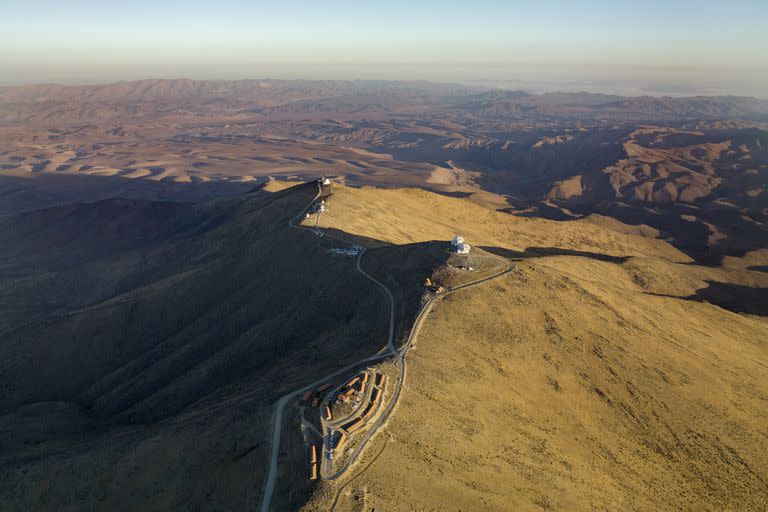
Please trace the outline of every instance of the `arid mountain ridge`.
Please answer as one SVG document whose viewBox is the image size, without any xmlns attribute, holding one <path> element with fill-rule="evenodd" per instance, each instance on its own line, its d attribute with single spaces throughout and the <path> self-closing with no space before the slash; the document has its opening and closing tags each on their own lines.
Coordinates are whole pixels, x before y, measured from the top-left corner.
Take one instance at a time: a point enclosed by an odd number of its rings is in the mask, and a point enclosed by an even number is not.
<svg viewBox="0 0 768 512">
<path fill-rule="evenodd" d="M 173 80 L 148 80 L 89 86 L 70 86 L 47 84 L 0 88 L 0 106 L 4 107 L 0 121 L 80 122 L 120 115 L 142 115 L 141 110 L 154 107 L 153 113 L 170 115 L 178 108 L 193 105 L 193 110 L 205 111 L 209 108 L 252 109 L 250 113 L 333 112 L 385 109 L 417 105 L 434 108 L 454 108 L 493 117 L 510 117 L 555 116 L 590 119 L 645 119 L 718 118 L 729 117 L 757 119 L 768 114 L 768 101 L 747 97 L 730 96 L 677 98 L 648 96 L 628 98 L 619 96 L 589 93 L 559 93 L 531 94 L 521 91 L 487 91 L 458 85 L 413 81 L 305 81 L 263 80 L 209 81 L 177 79 Z M 111 112 L 99 109 L 104 104 L 124 107 Z"/>
<path fill-rule="evenodd" d="M 401 342 L 428 290 L 420 286 L 426 276 L 449 288 L 475 271 L 445 265 L 447 241 L 460 232 L 480 255 L 497 257 L 515 270 L 492 283 L 444 297 L 427 316 L 409 364 L 402 397 L 383 433 L 372 439 L 347 481 L 318 483 L 307 479 L 307 428 L 293 399 L 286 406 L 271 510 L 332 510 L 449 508 L 530 510 L 596 508 L 765 509 L 766 346 L 768 298 L 768 129 L 760 122 L 765 103 L 747 98 L 626 98 L 589 94 L 532 94 L 413 82 L 197 81 L 142 81 L 91 87 L 40 86 L 0 90 L 0 369 L 0 509 L 114 509 L 127 502 L 142 510 L 259 509 L 268 479 L 273 415 L 279 398 L 381 349 L 387 330 L 387 297 L 354 268 L 358 263 L 396 295 L 396 340 Z M 305 221 L 330 237 L 288 225 L 314 197 L 320 175 L 333 177 L 335 190 L 323 217 Z M 369 248 L 359 260 L 331 249 L 353 243 Z"/>
<path fill-rule="evenodd" d="M 629 223 L 650 225 L 696 257 L 716 262 L 724 254 L 742 254 L 765 243 L 768 211 L 768 141 L 766 101 L 741 97 L 624 97 L 585 93 L 530 94 L 522 91 L 488 90 L 458 85 L 403 81 L 312 81 L 248 80 L 233 81 L 147 80 L 94 86 L 35 85 L 0 89 L 0 216 L 80 200 L 106 199 L 115 196 L 141 199 L 202 201 L 246 191 L 270 179 L 307 180 L 322 174 L 336 177 L 353 186 L 416 187 L 465 197 L 509 212 L 564 219 L 600 212 Z"/>
<path fill-rule="evenodd" d="M 369 247 L 360 264 L 395 293 L 399 341 L 427 292 L 418 285 L 426 274 L 450 287 L 453 279 L 473 279 L 466 270 L 424 265 L 459 231 L 483 254 L 494 254 L 515 268 L 504 279 L 445 297 L 427 317 L 409 364 L 402 400 L 384 431 L 376 437 L 347 481 L 318 483 L 307 479 L 307 448 L 296 400 L 287 409 L 279 459 L 280 477 L 271 510 L 351 510 L 360 510 L 360 501 L 384 509 L 475 504 L 480 510 L 553 508 L 565 510 L 621 502 L 629 511 L 660 506 L 761 509 L 765 503 L 765 372 L 767 296 L 766 248 L 703 267 L 648 225 L 628 225 L 598 214 L 556 221 L 488 208 L 467 199 L 418 189 L 335 186 L 325 215 L 304 222 L 330 236 L 318 237 L 312 229 L 292 229 L 289 224 L 315 196 L 316 184 L 271 183 L 242 195 L 202 203 L 112 199 L 20 213 L 0 221 L 0 382 L 6 391 L 0 400 L 0 509 L 115 509 L 126 503 L 142 510 L 259 509 L 268 460 L 271 413 L 278 398 L 379 349 L 386 336 L 387 297 L 354 269 L 357 260 L 331 250 L 353 243 Z"/>
</svg>

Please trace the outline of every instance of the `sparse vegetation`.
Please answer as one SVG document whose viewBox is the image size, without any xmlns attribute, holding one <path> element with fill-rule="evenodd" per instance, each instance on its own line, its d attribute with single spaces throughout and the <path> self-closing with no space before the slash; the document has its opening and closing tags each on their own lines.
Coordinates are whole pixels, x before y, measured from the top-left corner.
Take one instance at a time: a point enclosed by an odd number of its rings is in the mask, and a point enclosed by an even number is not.
<svg viewBox="0 0 768 512">
<path fill-rule="evenodd" d="M 1 510 L 141 509 L 146 510 L 254 510 L 261 506 L 271 446 L 279 447 L 273 510 L 754 510 L 768 509 L 768 369 L 767 131 L 765 102 L 743 98 L 624 98 L 583 93 L 538 95 L 419 83 L 159 80 L 90 87 L 0 88 L 0 501 Z M 275 401 L 371 355 L 389 339 L 388 295 L 354 268 L 359 253 L 362 266 L 391 292 L 395 307 L 394 346 L 405 344 L 420 307 L 435 298 L 407 361 L 402 398 L 339 481 L 307 479 L 307 442 L 295 400 L 288 404 L 275 443 L 270 434 Z M 335 177 L 334 194 L 323 208 L 310 209 L 304 230 L 286 227 L 314 198 L 316 186 L 299 182 L 322 174 Z M 477 287 L 441 295 L 446 290 L 499 273 L 509 265 L 513 271 Z M 473 246 L 469 255 L 451 254 L 448 241 L 459 233 Z M 404 365 L 375 356 L 391 383 Z"/>
</svg>

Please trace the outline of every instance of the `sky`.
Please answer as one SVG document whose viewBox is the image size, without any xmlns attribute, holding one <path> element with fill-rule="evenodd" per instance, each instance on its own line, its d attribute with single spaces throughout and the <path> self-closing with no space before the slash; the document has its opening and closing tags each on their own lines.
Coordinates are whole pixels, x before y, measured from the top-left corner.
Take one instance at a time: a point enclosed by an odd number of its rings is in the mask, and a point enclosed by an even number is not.
<svg viewBox="0 0 768 512">
<path fill-rule="evenodd" d="M 667 94 L 695 92 L 768 96 L 768 0 L 695 1 L 683 0 L 608 1 L 564 0 L 515 1 L 391 0 L 385 2 L 317 0 L 247 1 L 221 0 L 214 1 L 0 0 L 0 85 L 40 82 L 95 83 L 146 78 L 234 79 L 239 78 L 372 79 L 423 79 L 437 81 L 496 83 L 533 88 L 622 88 L 640 92 Z"/>
</svg>

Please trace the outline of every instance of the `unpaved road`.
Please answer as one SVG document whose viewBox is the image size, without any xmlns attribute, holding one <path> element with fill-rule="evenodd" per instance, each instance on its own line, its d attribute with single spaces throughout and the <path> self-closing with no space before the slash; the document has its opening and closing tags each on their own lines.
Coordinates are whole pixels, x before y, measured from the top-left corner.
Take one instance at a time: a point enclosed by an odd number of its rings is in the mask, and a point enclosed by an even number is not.
<svg viewBox="0 0 768 512">
<path fill-rule="evenodd" d="M 394 356 L 398 369 L 398 376 L 391 399 L 377 421 L 357 446 L 342 468 L 332 475 L 324 475 L 325 464 L 321 465 L 321 475 L 324 479 L 334 481 L 339 479 L 356 461 L 369 441 L 383 426 L 394 408 L 400 395 L 405 376 L 405 356 L 417 336 L 424 319 L 437 299 L 450 293 L 478 285 L 500 277 L 512 271 L 513 265 L 509 265 L 507 269 L 497 274 L 447 290 L 443 293 L 432 296 L 420 309 L 406 343 L 399 350 L 394 346 L 395 302 L 393 294 L 386 286 L 362 269 L 361 262 L 366 249 L 357 254 L 356 271 L 378 285 L 386 294 L 389 300 L 390 318 L 387 344 L 375 354 L 351 364 L 329 375 L 281 397 L 275 406 L 269 467 L 264 490 L 261 512 L 269 512 L 277 480 L 277 470 L 284 409 L 286 405 L 300 394 L 305 392 L 362 365 Z M 318 183 L 318 191 L 313 200 L 288 223 L 289 227 L 311 231 L 317 236 L 322 235 L 317 227 L 313 228 L 294 224 L 321 195 L 322 189 Z M 330 235 L 323 234 L 331 238 L 337 238 Z"/>
<path fill-rule="evenodd" d="M 385 291 L 389 299 L 390 313 L 389 332 L 386 346 L 375 354 L 351 364 L 329 375 L 281 397 L 276 404 L 274 414 L 270 458 L 262 503 L 261 512 L 268 512 L 270 507 L 272 498 L 277 481 L 277 470 L 284 409 L 286 405 L 300 394 L 340 375 L 367 363 L 384 359 L 396 354 L 396 350 L 394 346 L 394 332 L 395 304 L 394 297 L 389 289 L 379 281 L 368 274 L 361 268 L 361 261 L 365 251 L 363 250 L 357 256 L 356 270 L 375 283 Z M 318 192 L 311 202 L 289 222 L 288 226 L 297 229 L 304 229 L 318 234 L 316 229 L 295 224 L 320 196 L 322 191 L 318 183 Z"/>
<path fill-rule="evenodd" d="M 395 353 L 396 363 L 398 367 L 398 374 L 393 394 L 386 407 L 375 424 L 369 430 L 342 467 L 335 474 L 322 476 L 326 480 L 335 481 L 342 477 L 347 470 L 353 465 L 367 444 L 386 422 L 394 408 L 399 398 L 405 378 L 405 356 L 416 338 L 423 322 L 436 300 L 450 293 L 476 286 L 498 278 L 512 271 L 514 266 L 510 264 L 506 270 L 485 278 L 449 289 L 442 293 L 434 295 L 422 306 L 418 313 L 408 338 L 400 350 L 393 349 Z"/>
</svg>

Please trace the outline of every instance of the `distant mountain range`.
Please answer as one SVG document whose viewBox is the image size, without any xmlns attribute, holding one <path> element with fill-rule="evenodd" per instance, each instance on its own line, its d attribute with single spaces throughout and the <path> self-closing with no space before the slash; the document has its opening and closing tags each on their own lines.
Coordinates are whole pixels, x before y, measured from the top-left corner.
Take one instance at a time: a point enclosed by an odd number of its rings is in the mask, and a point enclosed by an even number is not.
<svg viewBox="0 0 768 512">
<path fill-rule="evenodd" d="M 768 132 L 761 120 L 768 120 L 768 101 L 745 97 L 628 97 L 582 92 L 531 94 L 527 92 L 414 81 L 294 81 L 270 80 L 205 81 L 181 80 L 141 80 L 96 86 L 35 85 L 0 89 L 0 215 L 83 199 L 123 198 L 202 200 L 247 190 L 273 176 L 296 181 L 323 174 L 339 177 L 354 185 L 415 186 L 450 194 L 491 192 L 496 208 L 535 209 L 537 214 L 559 218 L 598 211 L 630 222 L 654 225 L 695 257 L 715 261 L 724 254 L 739 254 L 764 244 L 768 214 Z"/>
<path fill-rule="evenodd" d="M 588 93 L 537 94 L 423 82 L 149 80 L 96 86 L 35 85 L 0 90 L 0 510 L 261 510 L 337 510 L 570 510 L 574 508 L 660 510 L 766 510 L 768 357 L 768 138 L 766 102 L 744 97 L 625 97 Z M 336 397 L 362 370 L 371 378 L 352 401 Z M 472 246 L 469 255 L 452 253 L 449 242 L 458 233 Z M 327 479 L 341 464 L 348 465 L 343 479 Z"/>
<path fill-rule="evenodd" d="M 160 115 L 179 114 L 179 108 L 189 109 L 190 114 L 207 112 L 217 108 L 243 110 L 255 113 L 273 112 L 328 112 L 378 110 L 392 113 L 417 106 L 434 111 L 458 109 L 462 111 L 493 118 L 538 116 L 595 119 L 670 119 L 723 118 L 764 119 L 768 114 L 768 101 L 748 97 L 724 96 L 679 98 L 642 96 L 632 98 L 592 93 L 559 93 L 531 94 L 521 91 L 487 90 L 452 84 L 441 84 L 419 81 L 330 81 L 238 80 L 234 81 L 174 79 L 170 80 L 146 80 L 90 86 L 67 86 L 55 84 L 31 85 L 0 88 L 0 122 L 79 122 L 109 118 L 119 115 Z"/>
</svg>

